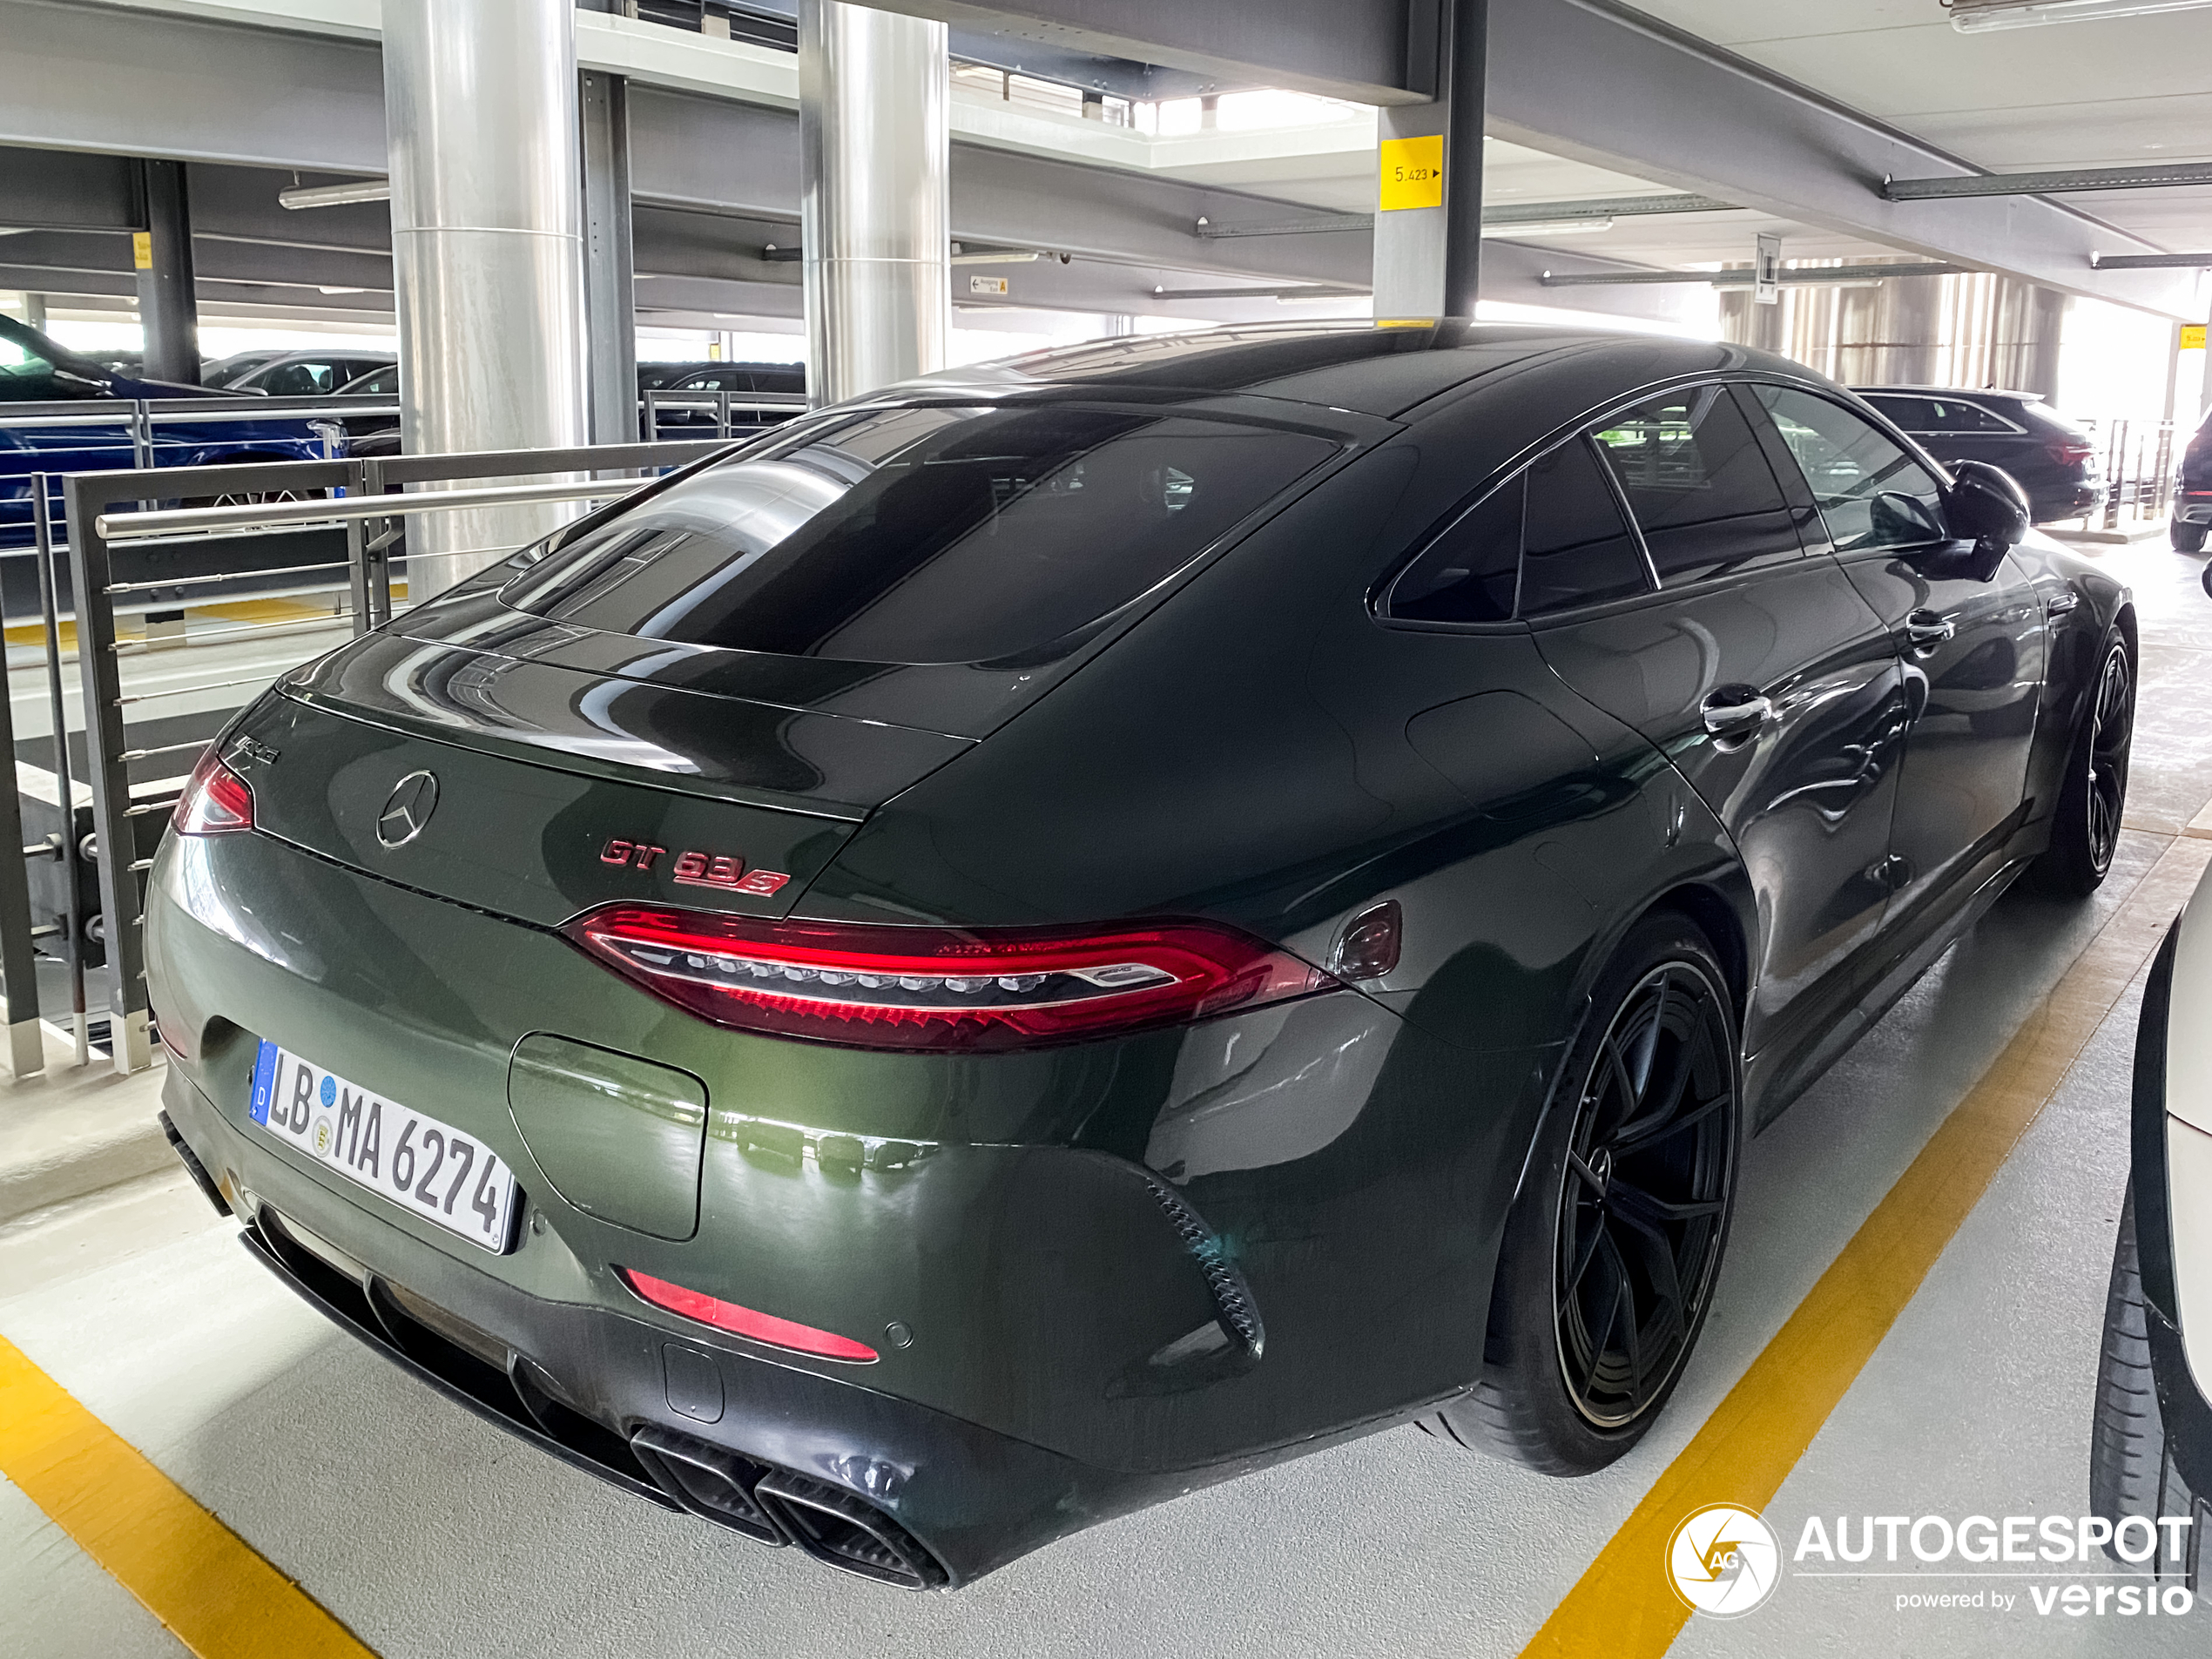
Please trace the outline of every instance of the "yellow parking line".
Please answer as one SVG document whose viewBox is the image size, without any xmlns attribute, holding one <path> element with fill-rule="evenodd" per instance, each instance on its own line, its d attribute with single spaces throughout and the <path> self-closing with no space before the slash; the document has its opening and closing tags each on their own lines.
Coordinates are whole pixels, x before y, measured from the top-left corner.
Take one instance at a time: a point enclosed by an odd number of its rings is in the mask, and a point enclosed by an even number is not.
<svg viewBox="0 0 2212 1659">
<path fill-rule="evenodd" d="M 322 1607 L 71 1396 L 3 1338 L 0 1338 L 0 1471 L 200 1659 L 374 1659 L 374 1655 Z"/>
<path fill-rule="evenodd" d="M 1605 1656 L 1605 1659 L 1656 1659 L 1669 1649 L 1690 1615 L 1667 1581 L 1667 1545 L 1682 1520 L 1710 1503 L 1764 1509 L 1850 1387 L 2023 1136 L 2148 957 L 2212 858 L 2212 842 L 2192 837 L 2174 840 L 1938 1130 L 1685 1449 L 1669 1465 L 1523 1652 L 1528 1656 Z"/>
</svg>

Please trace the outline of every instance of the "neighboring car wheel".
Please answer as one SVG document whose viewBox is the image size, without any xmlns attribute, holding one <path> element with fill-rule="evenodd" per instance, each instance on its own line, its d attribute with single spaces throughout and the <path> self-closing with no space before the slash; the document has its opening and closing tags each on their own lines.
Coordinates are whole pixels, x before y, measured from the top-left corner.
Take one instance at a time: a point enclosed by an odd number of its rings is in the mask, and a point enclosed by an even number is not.
<svg viewBox="0 0 2212 1659">
<path fill-rule="evenodd" d="M 2051 843 L 2034 867 L 2039 884 L 2047 891 L 2060 896 L 2080 897 L 2094 892 L 2106 878 L 2116 847 L 2126 799 L 2134 708 L 2135 669 L 2126 641 L 2115 630 L 2107 635 L 2090 704 L 2077 731 L 2056 806 Z"/>
<path fill-rule="evenodd" d="M 2134 1192 L 2131 1181 L 2120 1223 L 2107 1298 L 2097 1381 L 2090 1460 L 2090 1510 L 2112 1522 L 2134 1514 L 2149 1519 L 2198 1516 L 2198 1503 L 2168 1453 L 2152 1369 L 2140 1270 Z M 2195 1589 L 2199 1551 L 2193 1548 L 2188 1555 L 2190 1588 Z M 2107 1543 L 2107 1554 L 2121 1560 Z"/>
<path fill-rule="evenodd" d="M 1474 1389 L 1422 1422 L 1432 1432 L 1557 1476 L 1587 1474 L 1608 1465 L 1640 1440 L 1674 1387 L 1710 1305 L 1730 1217 L 1743 1128 L 1736 1016 L 1710 941 L 1687 918 L 1664 912 L 1636 924 L 1594 990 L 1591 1018 L 1569 1051 L 1507 1229 L 1492 1298 L 1483 1372 Z"/>
<path fill-rule="evenodd" d="M 2173 519 L 2169 523 L 2169 538 L 2172 548 L 2177 551 L 2194 553 L 2203 551 L 2209 533 L 2212 533 L 2212 525 L 2186 523 Z"/>
</svg>

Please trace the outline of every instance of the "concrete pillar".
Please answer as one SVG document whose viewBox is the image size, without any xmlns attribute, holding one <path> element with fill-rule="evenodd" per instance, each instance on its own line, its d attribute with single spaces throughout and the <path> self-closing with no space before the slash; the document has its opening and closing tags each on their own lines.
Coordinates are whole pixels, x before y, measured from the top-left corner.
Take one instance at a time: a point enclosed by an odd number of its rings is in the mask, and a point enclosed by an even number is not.
<svg viewBox="0 0 2212 1659">
<path fill-rule="evenodd" d="M 811 395 L 817 404 L 841 401 L 944 366 L 950 322 L 948 36 L 944 24 L 874 10 L 834 0 L 800 0 L 799 16 L 803 270 Z"/>
<path fill-rule="evenodd" d="M 1482 140 L 1486 104 L 1487 0 L 1439 0 L 1433 10 L 1435 40 L 1416 42 L 1415 65 L 1431 64 L 1436 98 L 1428 104 L 1385 107 L 1379 111 L 1379 206 L 1374 234 L 1373 277 L 1375 317 L 1473 316 L 1479 292 L 1482 196 Z"/>
<path fill-rule="evenodd" d="M 383 0 L 383 51 L 403 447 L 410 454 L 578 446 L 587 440 L 577 76 L 570 0 Z M 408 597 L 419 602 L 555 526 L 567 509 L 525 506 L 415 519 L 408 529 Z"/>
<path fill-rule="evenodd" d="M 144 373 L 149 378 L 198 385 L 200 372 L 188 194 L 185 163 L 147 158 L 138 163 L 144 229 L 133 235 L 133 260 L 138 310 L 144 337 Z"/>
<path fill-rule="evenodd" d="M 635 336 L 635 284 L 626 78 L 589 71 L 581 76 L 580 91 L 590 441 L 597 444 L 637 442 L 638 413 Z"/>
<path fill-rule="evenodd" d="M 2059 360 L 2067 299 L 2063 294 L 2013 278 L 1998 279 L 1990 343 L 1989 383 L 2002 388 L 2035 392 L 2047 399 L 2056 398 Z"/>
<path fill-rule="evenodd" d="M 43 333 L 47 328 L 48 313 L 47 296 L 42 293 L 27 293 L 23 295 L 25 326 Z"/>
</svg>

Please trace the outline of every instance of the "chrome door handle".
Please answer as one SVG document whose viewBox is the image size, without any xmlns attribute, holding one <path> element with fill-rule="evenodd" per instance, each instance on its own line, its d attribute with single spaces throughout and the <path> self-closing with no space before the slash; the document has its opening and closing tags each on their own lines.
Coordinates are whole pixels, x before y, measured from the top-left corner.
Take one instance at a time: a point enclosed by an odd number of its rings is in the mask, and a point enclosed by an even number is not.
<svg viewBox="0 0 2212 1659">
<path fill-rule="evenodd" d="M 2069 589 L 2051 593 L 2047 602 L 2046 609 L 2047 615 L 2054 617 L 2070 613 L 2080 603 L 2080 594 Z"/>
<path fill-rule="evenodd" d="M 1706 699 L 1702 707 L 1703 724 L 1710 735 L 1723 740 L 1747 737 L 1759 729 L 1772 716 L 1773 707 L 1770 698 L 1756 693 L 1747 698 L 1736 698 L 1716 692 Z"/>
<path fill-rule="evenodd" d="M 1905 620 L 1904 631 L 1910 644 L 1916 649 L 1930 648 L 1954 638 L 1957 631 L 1956 623 L 1952 619 L 1927 610 L 1915 610 Z"/>
</svg>

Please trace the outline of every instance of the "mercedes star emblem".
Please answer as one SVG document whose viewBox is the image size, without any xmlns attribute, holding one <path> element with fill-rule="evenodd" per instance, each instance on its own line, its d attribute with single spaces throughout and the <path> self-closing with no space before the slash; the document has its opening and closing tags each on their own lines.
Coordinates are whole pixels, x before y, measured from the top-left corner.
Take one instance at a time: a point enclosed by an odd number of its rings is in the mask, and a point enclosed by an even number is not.
<svg viewBox="0 0 2212 1659">
<path fill-rule="evenodd" d="M 396 848 L 415 840 L 425 826 L 435 808 L 439 794 L 438 780 L 431 772 L 419 770 L 401 779 L 389 794 L 375 823 L 379 840 L 387 848 Z"/>
</svg>

